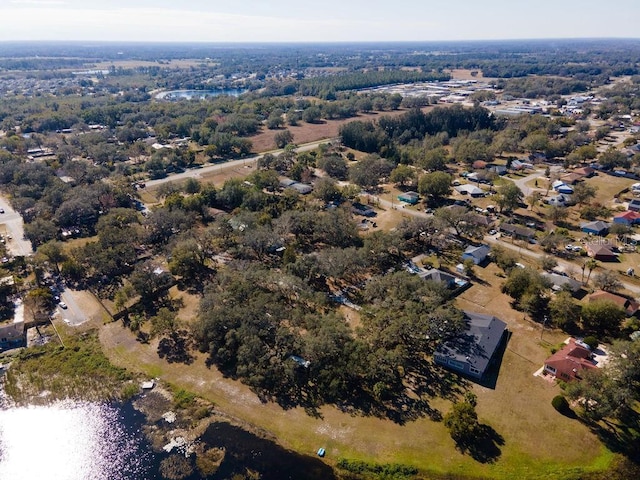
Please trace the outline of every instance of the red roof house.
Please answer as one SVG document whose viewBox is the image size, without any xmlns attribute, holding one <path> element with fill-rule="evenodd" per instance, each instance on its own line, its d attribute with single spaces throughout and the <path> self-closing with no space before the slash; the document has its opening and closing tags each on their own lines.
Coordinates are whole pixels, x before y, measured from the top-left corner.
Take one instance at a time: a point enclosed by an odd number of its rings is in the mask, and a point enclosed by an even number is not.
<svg viewBox="0 0 640 480">
<path fill-rule="evenodd" d="M 577 344 L 575 340 L 571 338 L 568 343 L 560 350 L 549 357 L 544 364 L 544 371 L 563 381 L 580 380 L 582 371 L 597 368 L 595 363 L 591 358 L 591 352 L 587 347 Z"/>
<path fill-rule="evenodd" d="M 608 301 L 614 303 L 620 307 L 620 308 L 624 309 L 628 316 L 633 316 L 640 309 L 640 305 L 635 301 L 619 295 L 604 291 L 598 291 L 591 294 L 588 298 L 589 302 L 604 301 Z"/>
</svg>

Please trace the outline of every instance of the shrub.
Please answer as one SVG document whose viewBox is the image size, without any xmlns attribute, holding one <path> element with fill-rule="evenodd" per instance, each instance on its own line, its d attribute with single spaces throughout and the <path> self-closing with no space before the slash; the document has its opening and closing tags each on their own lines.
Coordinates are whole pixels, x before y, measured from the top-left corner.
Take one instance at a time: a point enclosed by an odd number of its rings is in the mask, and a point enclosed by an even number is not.
<svg viewBox="0 0 640 480">
<path fill-rule="evenodd" d="M 561 395 L 558 395 L 553 398 L 551 403 L 555 410 L 562 414 L 566 414 L 571 411 L 569 404 L 565 397 Z"/>
<path fill-rule="evenodd" d="M 598 347 L 599 343 L 596 337 L 592 336 L 588 336 L 583 339 L 584 343 L 589 346 L 592 351 L 596 349 Z"/>
</svg>

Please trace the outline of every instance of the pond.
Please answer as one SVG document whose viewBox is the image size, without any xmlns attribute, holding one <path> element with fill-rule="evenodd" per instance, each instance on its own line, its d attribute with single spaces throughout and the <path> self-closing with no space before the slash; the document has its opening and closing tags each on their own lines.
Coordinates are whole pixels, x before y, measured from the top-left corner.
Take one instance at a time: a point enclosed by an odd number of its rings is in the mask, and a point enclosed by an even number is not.
<svg viewBox="0 0 640 480">
<path fill-rule="evenodd" d="M 0 479 L 21 480 L 53 479 L 58 480 L 149 480 L 166 478 L 161 474 L 161 461 L 170 455 L 162 451 L 154 451 L 143 432 L 146 422 L 145 416 L 134 408 L 131 402 L 123 404 L 104 404 L 84 402 L 66 401 L 43 406 L 12 407 L 0 409 Z M 262 480 L 310 479 L 329 480 L 336 478 L 331 468 L 314 455 L 301 455 L 287 450 L 274 442 L 222 421 L 216 421 L 210 425 L 200 439 L 209 448 L 223 448 L 225 453 L 217 473 L 205 478 L 228 479 L 251 472 L 257 472 Z M 205 479 L 194 468 L 194 473 L 183 478 L 189 480 Z M 189 461 L 194 465 L 194 456 Z"/>
</svg>

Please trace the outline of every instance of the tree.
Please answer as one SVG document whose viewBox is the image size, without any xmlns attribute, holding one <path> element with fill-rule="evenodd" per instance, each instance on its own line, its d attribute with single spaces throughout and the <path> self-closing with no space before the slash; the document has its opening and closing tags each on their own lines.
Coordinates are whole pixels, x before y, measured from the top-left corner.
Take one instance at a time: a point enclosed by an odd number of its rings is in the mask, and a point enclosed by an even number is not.
<svg viewBox="0 0 640 480">
<path fill-rule="evenodd" d="M 404 187 L 406 183 L 411 183 L 414 179 L 415 181 L 416 173 L 414 169 L 407 165 L 400 164 L 391 172 L 390 177 L 390 181 L 394 183 L 398 184 L 402 187 Z"/>
<path fill-rule="evenodd" d="M 452 438 L 460 449 L 464 451 L 468 449 L 476 440 L 479 435 L 480 430 L 480 426 L 475 408 L 471 403 L 466 401 L 454 404 L 451 411 L 446 414 L 444 418 L 444 424 L 449 431 Z"/>
<path fill-rule="evenodd" d="M 610 292 L 614 292 L 622 289 L 623 285 L 618 274 L 616 272 L 606 269 L 595 275 L 594 280 L 594 285 L 598 288 L 602 290 Z"/>
<path fill-rule="evenodd" d="M 443 197 L 449 195 L 451 188 L 452 177 L 448 173 L 436 171 L 437 172 L 428 173 L 420 177 L 418 184 L 418 190 L 420 194 L 428 196 L 437 201 Z"/>
<path fill-rule="evenodd" d="M 618 334 L 621 322 L 626 316 L 625 310 L 613 302 L 606 300 L 599 300 L 582 305 L 581 318 L 582 327 L 586 330 L 593 333 L 602 335 L 611 334 Z"/>
<path fill-rule="evenodd" d="M 317 161 L 317 167 L 320 169 L 325 171 L 329 176 L 342 180 L 346 179 L 347 173 L 347 164 L 345 160 L 342 156 L 335 154 L 331 154 L 320 157 Z"/>
<path fill-rule="evenodd" d="M 530 206 L 532 211 L 535 211 L 537 206 L 539 205 L 542 200 L 542 196 L 541 192 L 537 191 L 533 191 L 527 198 L 527 202 Z"/>
<path fill-rule="evenodd" d="M 449 227 L 455 229 L 457 236 L 466 235 L 464 234 L 473 236 L 478 233 L 479 227 L 477 224 L 471 221 L 470 214 L 466 207 L 453 205 L 455 206 L 438 208 L 434 213 L 435 217 L 441 220 Z"/>
<path fill-rule="evenodd" d="M 478 140 L 466 139 L 461 139 L 454 144 L 453 149 L 453 157 L 458 163 L 471 165 L 475 160 L 488 160 L 489 158 L 488 148 L 484 143 Z"/>
<path fill-rule="evenodd" d="M 614 169 L 618 167 L 625 167 L 625 168 L 629 166 L 629 161 L 624 153 L 619 150 L 615 149 L 614 147 L 610 147 L 608 150 L 600 154 L 598 161 L 602 168 L 606 170 L 610 170 Z"/>
<path fill-rule="evenodd" d="M 598 261 L 592 258 L 588 259 L 583 266 L 588 269 L 588 275 L 585 284 L 588 284 L 591 275 L 593 270 L 598 267 Z M 583 275 L 584 273 L 584 268 L 583 269 Z M 584 274 L 583 277 L 584 279 Z"/>
<path fill-rule="evenodd" d="M 446 169 L 446 165 L 449 159 L 447 151 L 443 147 L 439 147 L 434 149 L 428 150 L 425 154 L 423 159 L 417 163 L 424 169 L 428 171 L 441 171 Z"/>
<path fill-rule="evenodd" d="M 287 129 L 276 133 L 274 137 L 274 141 L 277 148 L 283 148 L 287 145 L 293 142 L 294 138 L 293 133 Z"/>
<path fill-rule="evenodd" d="M 325 202 L 337 201 L 341 199 L 341 193 L 338 185 L 336 181 L 329 177 L 320 177 L 315 183 L 313 192 L 313 196 L 317 197 Z"/>
<path fill-rule="evenodd" d="M 574 192 L 572 196 L 573 201 L 579 205 L 587 203 L 591 200 L 596 197 L 597 188 L 594 186 L 584 182 L 581 182 L 573 187 Z"/>
<path fill-rule="evenodd" d="M 546 271 L 550 271 L 554 269 L 558 264 L 556 258 L 549 255 L 544 255 L 541 259 L 541 265 L 542 269 Z"/>
<path fill-rule="evenodd" d="M 567 219 L 567 208 L 562 206 L 552 205 L 548 211 L 548 217 L 554 224 L 558 224 L 562 220 Z"/>
<path fill-rule="evenodd" d="M 500 208 L 500 211 L 510 212 L 519 206 L 524 196 L 520 188 L 514 183 L 510 181 L 499 187 L 496 197 L 496 202 Z"/>
<path fill-rule="evenodd" d="M 171 252 L 171 259 L 169 263 L 169 267 L 172 274 L 180 276 L 187 281 L 199 282 L 201 276 L 205 270 L 205 261 L 206 257 L 200 245 L 194 240 L 185 240 L 178 243 Z"/>
<path fill-rule="evenodd" d="M 560 291 L 554 295 L 549 303 L 549 307 L 551 315 L 551 319 L 554 325 L 560 328 L 565 329 L 575 324 L 577 319 L 580 317 L 581 309 L 580 305 L 574 300 L 570 292 L 564 291 Z"/>
<path fill-rule="evenodd" d="M 375 155 L 369 155 L 349 168 L 349 178 L 354 183 L 365 189 L 369 188 L 377 187 L 381 178 L 389 175 L 393 167 L 390 162 Z"/>
</svg>

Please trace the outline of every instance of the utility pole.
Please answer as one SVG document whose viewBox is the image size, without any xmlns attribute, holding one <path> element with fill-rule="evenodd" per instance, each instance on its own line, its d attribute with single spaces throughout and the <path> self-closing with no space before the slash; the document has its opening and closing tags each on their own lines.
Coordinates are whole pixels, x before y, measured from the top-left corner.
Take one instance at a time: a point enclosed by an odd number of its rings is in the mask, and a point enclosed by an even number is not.
<svg viewBox="0 0 640 480">
<path fill-rule="evenodd" d="M 548 320 L 548 318 L 546 314 L 543 319 L 542 327 L 541 331 L 540 340 L 542 340 L 545 326 Z"/>
</svg>

